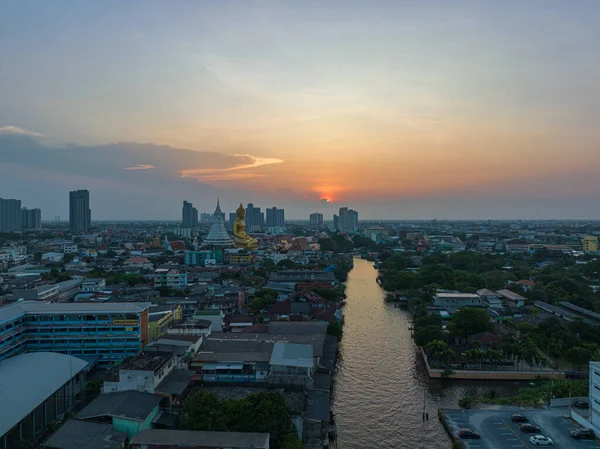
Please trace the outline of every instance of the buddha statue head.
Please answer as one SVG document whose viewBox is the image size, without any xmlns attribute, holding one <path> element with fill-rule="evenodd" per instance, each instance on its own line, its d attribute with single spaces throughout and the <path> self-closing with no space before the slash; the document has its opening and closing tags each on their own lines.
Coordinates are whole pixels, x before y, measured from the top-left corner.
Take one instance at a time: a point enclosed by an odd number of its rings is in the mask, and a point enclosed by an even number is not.
<svg viewBox="0 0 600 449">
<path fill-rule="evenodd" d="M 236 212 L 237 216 L 238 219 L 243 220 L 245 217 L 245 209 L 241 203 L 240 204 L 240 205 Z"/>
</svg>

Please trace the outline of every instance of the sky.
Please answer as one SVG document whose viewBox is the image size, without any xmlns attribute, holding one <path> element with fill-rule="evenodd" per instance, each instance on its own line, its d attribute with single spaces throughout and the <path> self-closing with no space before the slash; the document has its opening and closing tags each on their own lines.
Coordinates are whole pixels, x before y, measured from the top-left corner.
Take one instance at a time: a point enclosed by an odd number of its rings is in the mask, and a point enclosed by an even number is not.
<svg viewBox="0 0 600 449">
<path fill-rule="evenodd" d="M 471 219 L 600 218 L 600 1 L 590 0 L 446 0 L 240 1 L 0 0 L 0 197 L 21 199 L 24 206 L 42 208 L 43 219 L 68 216 L 68 190 L 89 188 L 93 219 L 179 219 L 183 200 L 191 201 L 201 211 L 212 212 L 218 196 L 224 211 L 234 211 L 240 203 L 286 208 L 286 219 L 307 219 L 310 212 L 322 212 L 328 220 L 341 205 L 357 209 L 361 219 Z"/>
</svg>

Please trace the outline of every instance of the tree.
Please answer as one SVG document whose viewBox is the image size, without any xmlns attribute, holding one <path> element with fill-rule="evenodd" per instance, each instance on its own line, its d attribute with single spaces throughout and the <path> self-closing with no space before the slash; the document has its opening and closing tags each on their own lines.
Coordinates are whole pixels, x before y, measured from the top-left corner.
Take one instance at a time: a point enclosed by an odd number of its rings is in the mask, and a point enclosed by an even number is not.
<svg viewBox="0 0 600 449">
<path fill-rule="evenodd" d="M 298 439 L 295 427 L 292 422 L 289 408 L 283 395 L 275 391 L 262 391 L 257 394 L 249 394 L 246 398 L 221 400 L 214 392 L 201 391 L 188 398 L 184 404 L 180 428 L 188 430 L 221 431 L 238 432 L 264 432 L 270 434 L 270 445 L 275 449 L 297 449 L 302 447 Z"/>
<path fill-rule="evenodd" d="M 439 364 L 443 362 L 447 362 L 455 355 L 453 350 L 449 346 L 448 344 L 442 341 L 434 340 L 426 345 L 424 349 L 428 356 Z"/>
<path fill-rule="evenodd" d="M 567 350 L 566 357 L 569 362 L 571 362 L 576 369 L 579 370 L 586 364 L 590 361 L 592 355 L 590 350 L 586 348 L 580 347 L 574 347 Z"/>
<path fill-rule="evenodd" d="M 486 310 L 473 308 L 461 308 L 453 315 L 448 327 L 451 335 L 455 336 L 466 337 L 478 333 L 491 330 L 492 326 L 489 320 L 489 316 Z"/>
<path fill-rule="evenodd" d="M 200 391 L 193 395 L 184 403 L 183 412 L 182 428 L 188 430 L 223 431 L 227 430 L 226 420 L 223 411 L 223 406 L 222 402 L 215 393 L 206 391 Z"/>
<path fill-rule="evenodd" d="M 343 327 L 341 322 L 337 322 L 331 323 L 329 323 L 327 329 L 327 334 L 330 335 L 337 337 L 339 343 L 340 339 L 341 340 L 343 333 Z"/>
</svg>

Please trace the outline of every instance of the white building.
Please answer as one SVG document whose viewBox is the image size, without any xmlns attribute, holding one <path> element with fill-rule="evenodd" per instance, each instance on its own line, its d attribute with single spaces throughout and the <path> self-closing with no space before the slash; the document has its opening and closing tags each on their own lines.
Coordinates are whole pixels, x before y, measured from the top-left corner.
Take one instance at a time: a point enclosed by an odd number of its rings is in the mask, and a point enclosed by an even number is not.
<svg viewBox="0 0 600 449">
<path fill-rule="evenodd" d="M 119 382 L 104 382 L 103 393 L 108 393 L 133 390 L 150 393 L 154 393 L 157 386 L 172 372 L 175 367 L 175 360 L 172 353 L 154 352 L 142 352 L 122 365 L 119 370 Z"/>
<path fill-rule="evenodd" d="M 595 432 L 596 436 L 600 436 L 600 361 L 591 361 L 589 364 L 589 400 L 590 408 L 581 410 L 577 409 L 571 409 L 570 414 L 574 421 L 586 428 L 592 429 Z"/>
<path fill-rule="evenodd" d="M 64 253 L 56 252 L 51 252 L 47 253 L 44 253 L 40 259 L 44 262 L 55 263 L 59 263 L 63 261 L 64 259 Z"/>
<path fill-rule="evenodd" d="M 88 278 L 83 280 L 80 288 L 81 292 L 99 292 L 103 291 L 106 287 L 106 282 L 104 278 Z"/>
<path fill-rule="evenodd" d="M 132 257 L 124 262 L 124 267 L 129 269 L 140 270 L 153 270 L 153 265 L 147 258 L 141 257 Z"/>
<path fill-rule="evenodd" d="M 64 242 L 63 245 L 63 252 L 66 254 L 70 254 L 77 253 L 78 251 L 78 245 L 72 242 Z"/>
<path fill-rule="evenodd" d="M 476 294 L 466 293 L 460 293 L 456 292 L 454 293 L 436 293 L 434 296 L 434 305 L 441 307 L 454 307 L 477 306 L 482 306 L 482 298 Z"/>
</svg>

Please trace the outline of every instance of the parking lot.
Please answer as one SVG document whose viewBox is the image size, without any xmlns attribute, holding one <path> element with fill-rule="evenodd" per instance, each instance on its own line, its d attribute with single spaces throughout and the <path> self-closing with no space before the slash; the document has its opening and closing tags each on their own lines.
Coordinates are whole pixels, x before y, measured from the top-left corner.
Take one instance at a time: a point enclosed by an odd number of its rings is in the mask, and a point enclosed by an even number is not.
<svg viewBox="0 0 600 449">
<path fill-rule="evenodd" d="M 576 423 L 565 417 L 568 413 L 568 408 L 561 408 L 544 410 L 536 409 L 510 409 L 506 408 L 501 410 L 445 410 L 445 414 L 455 434 L 459 428 L 469 428 L 478 432 L 482 438 L 478 440 L 462 440 L 468 449 L 537 449 L 528 439 L 533 435 L 521 431 L 518 423 L 511 422 L 511 414 L 517 413 L 527 417 L 530 423 L 540 428 L 540 434 L 552 439 L 554 443 L 554 448 L 592 449 L 600 447 L 598 440 L 575 440 L 570 435 L 570 431 L 579 427 Z"/>
</svg>

